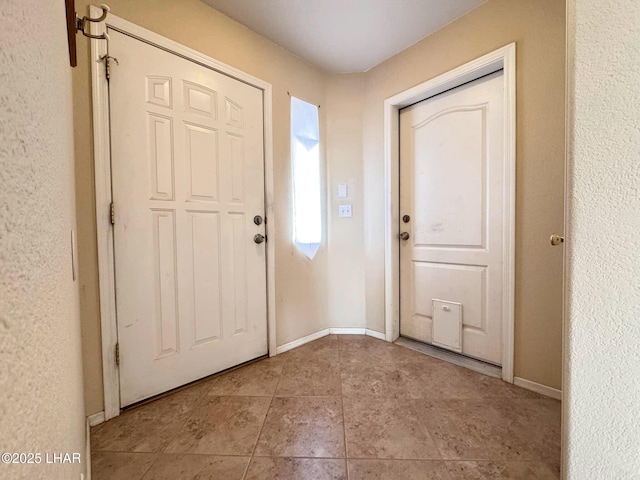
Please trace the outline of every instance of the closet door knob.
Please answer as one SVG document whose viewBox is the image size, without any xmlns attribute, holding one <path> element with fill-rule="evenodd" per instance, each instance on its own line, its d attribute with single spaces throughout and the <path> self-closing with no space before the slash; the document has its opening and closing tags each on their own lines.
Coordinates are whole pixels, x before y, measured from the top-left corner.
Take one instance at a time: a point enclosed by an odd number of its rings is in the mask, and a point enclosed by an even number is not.
<svg viewBox="0 0 640 480">
<path fill-rule="evenodd" d="M 552 246 L 556 246 L 562 244 L 560 243 L 564 243 L 564 237 L 556 234 L 554 234 L 550 236 L 550 242 Z"/>
</svg>

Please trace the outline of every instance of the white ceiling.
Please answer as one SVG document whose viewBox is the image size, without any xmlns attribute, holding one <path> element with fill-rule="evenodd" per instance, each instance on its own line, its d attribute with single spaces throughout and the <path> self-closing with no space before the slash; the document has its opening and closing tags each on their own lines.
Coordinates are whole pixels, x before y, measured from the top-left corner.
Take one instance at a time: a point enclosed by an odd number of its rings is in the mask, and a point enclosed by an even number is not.
<svg viewBox="0 0 640 480">
<path fill-rule="evenodd" d="M 207 4 L 310 62 L 328 71 L 341 73 L 366 71 L 484 3 L 487 0 L 202 0 Z"/>
</svg>

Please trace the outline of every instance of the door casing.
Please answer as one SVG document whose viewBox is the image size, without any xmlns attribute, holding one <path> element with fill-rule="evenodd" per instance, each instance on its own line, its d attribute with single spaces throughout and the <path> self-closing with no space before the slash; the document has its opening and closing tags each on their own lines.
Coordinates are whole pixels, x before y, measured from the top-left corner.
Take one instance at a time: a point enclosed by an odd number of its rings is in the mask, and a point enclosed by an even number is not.
<svg viewBox="0 0 640 480">
<path fill-rule="evenodd" d="M 384 100 L 384 146 L 385 180 L 385 335 L 386 341 L 395 341 L 399 336 L 400 290 L 399 239 L 400 214 L 399 209 L 399 110 L 403 108 L 502 69 L 504 85 L 504 112 L 505 192 L 504 219 L 503 240 L 504 244 L 502 343 L 502 380 L 513 384 L 514 372 L 515 274 L 515 236 L 516 138 L 516 43 L 514 42 L 423 83 Z"/>
<path fill-rule="evenodd" d="M 120 386 L 118 368 L 115 359 L 115 351 L 117 340 L 113 235 L 110 212 L 110 205 L 112 201 L 111 186 L 111 169 L 108 85 L 103 57 L 107 54 L 107 41 L 92 39 L 91 46 L 94 155 L 100 306 L 105 421 L 120 414 Z M 91 23 L 92 34 L 101 35 L 110 28 L 172 53 L 253 86 L 263 91 L 265 186 L 266 233 L 268 237 L 275 238 L 272 127 L 272 85 L 266 82 L 109 13 L 106 20 L 101 23 Z M 266 244 L 267 300 L 267 324 L 269 356 L 276 355 L 275 268 L 275 246 L 272 240 Z M 98 17 L 103 12 L 99 7 L 90 6 L 91 17 Z"/>
</svg>

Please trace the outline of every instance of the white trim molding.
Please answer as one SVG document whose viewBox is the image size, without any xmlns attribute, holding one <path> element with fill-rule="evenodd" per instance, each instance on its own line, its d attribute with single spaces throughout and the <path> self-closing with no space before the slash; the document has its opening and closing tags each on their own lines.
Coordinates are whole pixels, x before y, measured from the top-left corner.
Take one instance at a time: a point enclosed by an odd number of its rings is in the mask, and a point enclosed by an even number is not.
<svg viewBox="0 0 640 480">
<path fill-rule="evenodd" d="M 399 110 L 403 108 L 494 72 L 503 70 L 504 92 L 505 170 L 505 188 L 507 192 L 503 206 L 505 222 L 503 233 L 504 256 L 503 285 L 502 379 L 513 384 L 514 344 L 515 280 L 515 212 L 516 130 L 516 44 L 512 43 L 468 63 L 389 98 L 384 101 L 385 211 L 385 337 L 387 341 L 395 341 L 399 336 L 399 307 L 400 303 L 399 266 Z"/>
<path fill-rule="evenodd" d="M 386 340 L 386 335 L 383 333 L 378 332 L 373 330 L 367 329 L 366 330 L 365 334 L 374 338 L 382 340 Z"/>
<path fill-rule="evenodd" d="M 90 422 L 89 417 L 86 418 L 85 437 L 85 462 L 84 460 L 86 479 L 91 480 L 92 476 L 91 469 L 91 454 L 90 433 L 90 429 L 91 425 Z M 85 475 L 81 475 L 81 480 L 85 479 Z"/>
<path fill-rule="evenodd" d="M 117 341 L 113 237 L 112 227 L 110 222 L 111 186 L 111 170 L 108 84 L 105 75 L 105 67 L 102 57 L 107 54 L 107 41 L 92 39 L 91 46 L 94 154 L 99 277 L 99 290 L 102 342 L 102 355 L 104 394 L 104 419 L 108 420 L 120 414 L 120 387 L 119 376 L 114 354 Z M 272 88 L 271 84 L 116 16 L 110 13 L 104 22 L 91 24 L 91 34 L 100 35 L 111 29 L 120 32 L 258 88 L 263 91 L 264 139 L 265 195 L 266 232 L 268 237 L 275 238 L 274 192 L 272 128 Z M 276 351 L 275 241 L 266 243 L 267 283 L 267 314 L 269 355 L 274 356 Z M 103 13 L 101 8 L 90 6 L 91 17 L 98 17 Z"/>
<path fill-rule="evenodd" d="M 346 328 L 338 327 L 332 327 L 328 329 L 330 334 L 345 335 L 366 335 L 366 328 L 358 328 L 344 327 Z"/>
<path fill-rule="evenodd" d="M 88 416 L 87 419 L 89 426 L 93 427 L 105 422 L 105 413 L 106 412 L 102 411 Z"/>
<path fill-rule="evenodd" d="M 514 377 L 514 385 L 537 393 L 557 400 L 562 400 L 562 391 L 557 389 L 522 378 L 518 377 Z"/>
<path fill-rule="evenodd" d="M 364 335 L 383 340 L 386 340 L 386 336 L 383 334 L 369 329 L 352 327 L 340 328 L 333 327 L 328 329 L 330 334 L 347 335 Z"/>
<path fill-rule="evenodd" d="M 277 354 L 281 354 L 298 347 L 326 336 L 330 334 L 328 328 L 314 333 L 277 347 L 276 352 Z"/>
</svg>

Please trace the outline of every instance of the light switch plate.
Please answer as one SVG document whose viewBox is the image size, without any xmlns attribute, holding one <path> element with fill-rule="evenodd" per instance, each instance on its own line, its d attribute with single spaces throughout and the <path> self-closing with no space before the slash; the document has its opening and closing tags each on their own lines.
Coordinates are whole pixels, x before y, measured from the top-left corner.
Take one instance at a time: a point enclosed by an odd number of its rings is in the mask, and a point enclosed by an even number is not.
<svg viewBox="0 0 640 480">
<path fill-rule="evenodd" d="M 347 198 L 348 196 L 348 189 L 347 184 L 339 184 L 338 187 L 338 198 Z"/>
<path fill-rule="evenodd" d="M 346 204 L 348 205 L 339 205 L 339 217 L 342 218 L 347 218 L 352 217 L 352 208 L 351 204 Z"/>
</svg>

